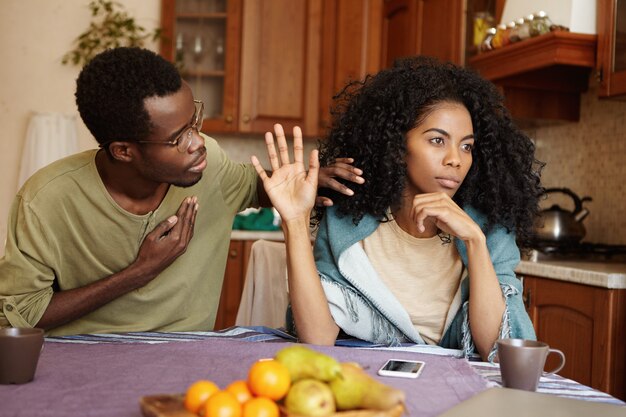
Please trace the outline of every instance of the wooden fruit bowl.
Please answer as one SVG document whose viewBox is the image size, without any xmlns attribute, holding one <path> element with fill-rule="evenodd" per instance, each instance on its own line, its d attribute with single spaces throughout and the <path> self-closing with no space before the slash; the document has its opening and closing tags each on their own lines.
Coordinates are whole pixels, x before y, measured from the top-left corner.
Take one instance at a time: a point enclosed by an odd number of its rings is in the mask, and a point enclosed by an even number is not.
<svg viewBox="0 0 626 417">
<path fill-rule="evenodd" d="M 186 410 L 183 405 L 184 396 L 181 394 L 161 394 L 141 397 L 140 401 L 140 409 L 144 417 L 197 417 L 197 415 Z M 387 410 L 354 410 L 337 412 L 328 417 L 400 417 L 404 412 L 404 406 L 399 405 Z M 289 413 L 281 406 L 281 415 L 284 417 L 303 417 L 298 415 Z"/>
</svg>

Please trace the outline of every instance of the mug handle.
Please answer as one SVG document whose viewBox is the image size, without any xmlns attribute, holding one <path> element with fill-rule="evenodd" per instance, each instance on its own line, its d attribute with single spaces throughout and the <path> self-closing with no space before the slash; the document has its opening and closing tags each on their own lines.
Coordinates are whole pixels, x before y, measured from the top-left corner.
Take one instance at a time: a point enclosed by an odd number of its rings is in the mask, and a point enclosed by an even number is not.
<svg viewBox="0 0 626 417">
<path fill-rule="evenodd" d="M 548 372 L 544 371 L 543 374 L 544 376 L 556 373 L 560 371 L 564 366 L 566 361 L 565 356 L 563 352 L 557 349 L 553 349 L 551 347 L 548 351 L 548 357 L 550 353 L 555 353 L 559 355 L 560 355 L 561 359 L 560 363 L 555 369 Z"/>
</svg>

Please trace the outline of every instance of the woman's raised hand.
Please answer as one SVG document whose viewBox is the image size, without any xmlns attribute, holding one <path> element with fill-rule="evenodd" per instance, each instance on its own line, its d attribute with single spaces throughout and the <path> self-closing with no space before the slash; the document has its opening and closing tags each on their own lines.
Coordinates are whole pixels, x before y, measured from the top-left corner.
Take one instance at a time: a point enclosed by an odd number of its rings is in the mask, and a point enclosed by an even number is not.
<svg viewBox="0 0 626 417">
<path fill-rule="evenodd" d="M 251 156 L 251 160 L 264 185 L 265 190 L 273 205 L 279 212 L 283 222 L 304 218 L 308 220 L 316 199 L 319 167 L 318 151 L 314 150 L 310 153 L 308 174 L 303 163 L 303 143 L 301 129 L 297 126 L 293 128 L 294 161 L 290 163 L 289 150 L 283 129 L 280 124 L 275 124 L 274 128 L 278 149 L 277 153 L 273 135 L 270 131 L 265 134 L 265 140 L 270 164 L 272 172 L 270 177 L 255 156 Z"/>
</svg>

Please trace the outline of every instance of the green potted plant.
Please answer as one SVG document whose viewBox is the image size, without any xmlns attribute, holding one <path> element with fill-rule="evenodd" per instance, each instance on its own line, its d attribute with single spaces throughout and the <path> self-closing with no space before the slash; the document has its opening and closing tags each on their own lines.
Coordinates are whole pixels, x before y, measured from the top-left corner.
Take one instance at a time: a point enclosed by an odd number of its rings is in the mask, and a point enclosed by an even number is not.
<svg viewBox="0 0 626 417">
<path fill-rule="evenodd" d="M 89 28 L 77 37 L 74 42 L 74 48 L 63 56 L 61 63 L 82 66 L 89 62 L 95 55 L 107 49 L 123 46 L 132 46 L 143 47 L 146 40 L 150 39 L 154 41 L 161 37 L 161 29 L 157 28 L 150 32 L 136 22 L 134 18 L 128 14 L 123 5 L 115 1 L 103 0 L 92 0 L 88 6 L 91 11 L 92 19 Z"/>
</svg>

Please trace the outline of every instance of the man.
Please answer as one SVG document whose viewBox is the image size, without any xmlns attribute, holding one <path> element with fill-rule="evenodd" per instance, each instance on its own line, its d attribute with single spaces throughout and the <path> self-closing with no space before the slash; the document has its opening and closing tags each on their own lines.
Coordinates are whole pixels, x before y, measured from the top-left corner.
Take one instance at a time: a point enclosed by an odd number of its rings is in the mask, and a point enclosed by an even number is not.
<svg viewBox="0 0 626 417">
<path fill-rule="evenodd" d="M 168 331 L 209 330 L 213 328 L 225 268 L 231 225 L 236 213 L 247 207 L 270 204 L 251 165 L 231 162 L 214 140 L 198 133 L 202 123 L 203 103 L 194 100 L 191 90 L 171 64 L 152 52 L 137 48 L 117 48 L 98 55 L 81 72 L 77 81 L 76 100 L 81 117 L 102 148 L 74 155 L 49 165 L 31 177 L 17 195 L 11 209 L 5 256 L 0 261 L 0 326 L 41 327 L 53 335 L 151 330 Z M 360 172 L 340 162 L 319 176 L 322 184 L 345 193 L 351 192 L 331 177 L 354 179 Z"/>
</svg>

